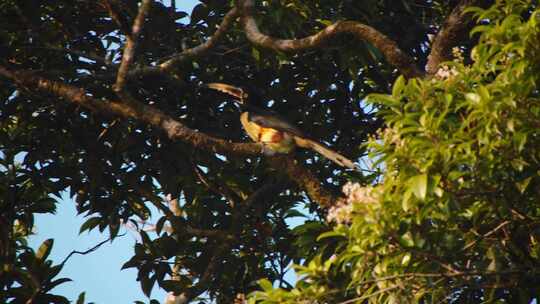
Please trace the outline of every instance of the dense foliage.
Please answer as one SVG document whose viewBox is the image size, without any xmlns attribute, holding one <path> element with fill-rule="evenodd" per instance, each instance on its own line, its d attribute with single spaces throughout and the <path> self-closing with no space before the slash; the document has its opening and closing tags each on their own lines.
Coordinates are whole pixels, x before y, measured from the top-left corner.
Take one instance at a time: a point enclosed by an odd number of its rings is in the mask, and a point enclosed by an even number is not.
<svg viewBox="0 0 540 304">
<path fill-rule="evenodd" d="M 137 268 L 141 288 L 148 296 L 156 285 L 170 292 L 169 303 L 246 301 L 271 303 L 406 302 L 477 302 L 481 300 L 527 301 L 538 295 L 539 147 L 539 12 L 527 1 L 497 1 L 494 7 L 462 14 L 462 7 L 491 1 L 453 1 L 302 1 L 296 0 L 248 1 L 203 0 L 189 13 L 177 10 L 174 2 L 113 0 L 93 1 L 0 1 L 0 8 L 0 303 L 69 303 L 63 296 L 54 294 L 54 287 L 70 279 L 60 278 L 63 264 L 47 260 L 54 241 L 48 240 L 35 251 L 27 245 L 36 213 L 54 213 L 60 195 L 67 191 L 86 221 L 80 229 L 108 232 L 113 241 L 122 226 L 130 227 L 142 236 L 125 268 Z M 237 143 L 249 141 L 240 128 L 238 108 L 224 96 L 201 89 L 200 84 L 217 81 L 242 86 L 258 92 L 261 104 L 287 117 L 312 136 L 353 159 L 368 159 L 379 162 L 372 168 L 362 162 L 360 171 L 345 171 L 310 151 L 300 150 L 289 156 L 263 157 L 256 146 Z M 321 32 L 317 39 L 276 41 L 249 26 L 250 17 L 269 36 L 294 39 Z M 294 261 L 301 278 L 296 282 L 288 281 L 284 274 Z M 482 24 L 467 36 L 472 13 Z M 451 57 L 451 47 L 456 59 L 439 69 L 437 64 Z M 153 227 L 152 232 L 139 229 L 141 224 Z M 436 66 L 435 72 L 418 66 Z M 84 293 L 76 302 L 84 303 Z"/>
<path fill-rule="evenodd" d="M 348 186 L 349 200 L 333 210 L 331 218 L 339 223 L 333 230 L 318 237 L 322 244 L 332 239 L 337 250 L 321 250 L 307 265 L 298 268 L 303 277 L 292 291 L 273 290 L 267 281 L 261 284 L 266 291 L 255 296 L 263 303 L 345 303 L 405 303 L 413 301 L 427 303 L 529 303 L 540 295 L 540 133 L 540 10 L 519 2 L 500 3 L 486 10 L 473 9 L 478 19 L 486 21 L 471 32 L 480 35 L 479 43 L 471 52 L 472 65 L 465 65 L 461 54 L 457 54 L 457 59 L 441 68 L 434 78 L 422 80 L 398 78 L 390 95 L 371 94 L 370 100 L 379 107 L 387 127 L 369 142 L 371 154 L 386 168 L 381 182 L 368 187 Z"/>
</svg>

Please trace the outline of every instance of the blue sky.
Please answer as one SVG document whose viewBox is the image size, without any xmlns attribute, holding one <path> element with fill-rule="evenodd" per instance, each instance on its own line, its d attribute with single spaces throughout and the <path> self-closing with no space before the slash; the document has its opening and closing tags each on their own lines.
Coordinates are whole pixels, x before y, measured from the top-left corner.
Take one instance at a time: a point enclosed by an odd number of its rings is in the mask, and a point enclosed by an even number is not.
<svg viewBox="0 0 540 304">
<path fill-rule="evenodd" d="M 120 270 L 121 266 L 133 255 L 133 247 L 136 240 L 134 235 L 128 231 L 126 235 L 105 244 L 96 251 L 86 255 L 73 255 L 67 263 L 58 277 L 70 277 L 74 281 L 63 284 L 54 289 L 53 292 L 64 296 L 75 302 L 80 292 L 86 291 L 86 302 L 105 303 L 132 303 L 136 300 L 148 301 L 146 297 L 142 292 L 139 284 L 136 280 L 137 273 L 135 269 Z M 101 234 L 96 230 L 78 235 L 79 229 L 85 218 L 77 215 L 74 202 L 65 196 L 57 206 L 57 213 L 53 215 L 37 215 L 35 221 L 35 234 L 29 238 L 30 247 L 37 249 L 44 240 L 50 238 L 55 238 L 54 246 L 50 256 L 55 264 L 59 264 L 72 250 L 83 251 L 88 249 L 108 238 L 108 232 Z M 176 0 L 177 9 L 190 12 L 198 1 L 194 0 Z M 153 288 L 152 297 L 162 302 L 165 297 L 165 292 L 157 288 Z M 170 1 L 163 1 L 166 5 L 170 5 Z M 123 228 L 119 234 L 127 232 Z"/>
</svg>

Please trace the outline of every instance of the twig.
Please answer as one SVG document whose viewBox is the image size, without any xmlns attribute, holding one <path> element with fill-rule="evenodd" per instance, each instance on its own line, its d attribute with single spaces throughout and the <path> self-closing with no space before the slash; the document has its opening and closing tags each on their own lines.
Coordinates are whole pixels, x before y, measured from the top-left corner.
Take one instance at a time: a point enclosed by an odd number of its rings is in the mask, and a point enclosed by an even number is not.
<svg viewBox="0 0 540 304">
<path fill-rule="evenodd" d="M 461 250 L 464 251 L 473 246 L 481 240 L 487 237 L 488 237 L 498 231 L 498 230 L 511 223 L 511 221 L 507 221 L 509 220 L 503 222 L 493 229 L 485 234 L 482 235 L 475 240 L 466 245 L 466 246 Z"/>
<path fill-rule="evenodd" d="M 202 171 L 198 168 L 196 164 L 192 161 L 192 167 L 197 177 L 206 188 L 212 192 L 213 192 L 218 195 L 222 196 L 228 200 L 231 207 L 233 208 L 237 205 L 233 193 L 228 189 L 227 188 L 220 185 L 216 185 L 214 184 L 205 177 Z"/>
<path fill-rule="evenodd" d="M 296 52 L 323 46 L 329 39 L 339 34 L 345 33 L 352 34 L 355 38 L 369 42 L 379 49 L 389 63 L 394 66 L 404 75 L 409 78 L 422 76 L 423 72 L 417 67 L 413 59 L 401 50 L 395 41 L 373 28 L 367 25 L 353 21 L 339 21 L 329 26 L 315 34 L 304 38 L 287 40 L 285 39 L 277 39 L 264 34 L 260 31 L 253 16 L 254 4 L 254 0 L 241 0 L 242 10 L 242 20 L 243 26 L 247 39 L 257 46 L 284 52 Z"/>
<path fill-rule="evenodd" d="M 170 72 L 180 64 L 189 60 L 202 56 L 215 47 L 217 44 L 225 35 L 234 21 L 239 15 L 239 10 L 233 7 L 224 17 L 219 27 L 213 35 L 205 42 L 195 47 L 183 51 L 174 55 L 169 59 L 162 63 L 156 66 L 149 66 L 132 70 L 127 77 L 135 77 L 156 74 L 165 74 Z"/>
<path fill-rule="evenodd" d="M 103 245 L 108 242 L 112 240 L 112 239 L 110 236 L 109 238 L 105 240 L 100 242 L 94 246 L 84 251 L 78 251 L 74 250 L 69 253 L 63 260 L 60 264 L 62 266 L 64 266 L 67 261 L 75 254 L 85 255 L 95 251 L 101 247 Z M 122 234 L 115 236 L 117 237 L 121 237 L 127 234 L 124 233 Z"/>
</svg>

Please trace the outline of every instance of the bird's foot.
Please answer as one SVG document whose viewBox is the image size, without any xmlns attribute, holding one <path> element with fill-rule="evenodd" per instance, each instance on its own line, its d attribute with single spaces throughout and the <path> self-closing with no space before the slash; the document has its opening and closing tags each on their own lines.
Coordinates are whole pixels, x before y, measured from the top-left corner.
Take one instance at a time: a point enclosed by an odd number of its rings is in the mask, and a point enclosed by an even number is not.
<svg viewBox="0 0 540 304">
<path fill-rule="evenodd" d="M 269 146 L 264 145 L 263 144 L 262 150 L 262 154 L 266 156 L 273 156 L 277 153 L 268 147 Z"/>
</svg>

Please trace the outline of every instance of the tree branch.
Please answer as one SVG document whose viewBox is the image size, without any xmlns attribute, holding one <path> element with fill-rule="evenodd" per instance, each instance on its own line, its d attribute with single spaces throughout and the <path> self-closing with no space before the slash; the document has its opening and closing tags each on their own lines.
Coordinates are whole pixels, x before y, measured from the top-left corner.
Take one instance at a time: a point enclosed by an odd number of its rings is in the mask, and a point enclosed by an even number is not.
<svg viewBox="0 0 540 304">
<path fill-rule="evenodd" d="M 464 14 L 465 8 L 475 5 L 484 5 L 490 1 L 482 0 L 461 0 L 452 11 L 443 24 L 440 31 L 433 40 L 431 51 L 428 57 L 428 61 L 426 65 L 426 70 L 428 74 L 435 74 L 439 67 L 440 63 L 453 59 L 452 48 L 458 45 L 460 41 L 469 31 L 473 24 L 471 14 Z"/>
<path fill-rule="evenodd" d="M 226 140 L 213 137 L 189 128 L 180 122 L 174 119 L 160 110 L 133 100 L 127 102 L 98 99 L 93 98 L 88 92 L 80 88 L 27 73 L 11 71 L 0 65 L 0 74 L 15 81 L 19 85 L 25 88 L 37 89 L 63 98 L 67 101 L 80 105 L 94 112 L 109 115 L 115 115 L 127 118 L 136 119 L 149 124 L 164 131 L 168 137 L 174 140 L 179 140 L 198 148 L 213 152 L 255 155 L 261 153 L 261 145 L 253 143 L 233 143 Z"/>
<path fill-rule="evenodd" d="M 128 77 L 135 77 L 156 74 L 162 74 L 170 72 L 180 64 L 189 60 L 202 56 L 215 47 L 218 42 L 223 38 L 234 21 L 239 15 L 239 10 L 233 7 L 224 17 L 219 27 L 213 35 L 205 42 L 195 47 L 183 51 L 174 55 L 169 59 L 162 63 L 156 66 L 151 66 L 139 68 L 131 71 L 128 75 Z"/>
<path fill-rule="evenodd" d="M 399 70 L 404 75 L 408 78 L 422 76 L 423 72 L 417 67 L 413 59 L 402 51 L 399 47 L 396 42 L 386 36 L 375 29 L 367 25 L 352 21 L 339 21 L 327 27 L 314 35 L 299 39 L 285 40 L 273 38 L 262 33 L 259 29 L 253 16 L 254 4 L 254 0 L 243 0 L 240 4 L 242 8 L 242 20 L 243 26 L 247 39 L 257 46 L 284 52 L 297 52 L 309 49 L 320 47 L 331 38 L 339 34 L 346 33 L 354 35 L 355 38 L 369 42 L 382 52 L 388 62 Z"/>
<path fill-rule="evenodd" d="M 511 223 L 511 221 L 508 221 L 508 220 L 501 223 L 493 229 L 477 238 L 477 239 L 467 244 L 463 247 L 462 251 L 464 251 L 473 246 L 480 241 L 485 238 L 488 237 L 498 231 L 498 230 Z"/>
<path fill-rule="evenodd" d="M 338 198 L 333 195 L 323 187 L 320 180 L 308 170 L 306 169 L 294 159 L 287 155 L 280 155 L 270 158 L 270 162 L 273 167 L 287 174 L 289 178 L 295 182 L 305 190 L 310 199 L 318 203 L 321 207 L 326 208 L 332 206 L 337 202 Z"/>
<path fill-rule="evenodd" d="M 21 87 L 35 89 L 61 97 L 67 101 L 80 105 L 94 112 L 109 115 L 115 115 L 126 118 L 139 120 L 164 131 L 170 139 L 183 141 L 197 148 L 217 153 L 244 155 L 256 155 L 261 153 L 262 149 L 260 144 L 252 143 L 233 143 L 224 139 L 216 138 L 189 128 L 160 110 L 137 101 L 131 98 L 123 102 L 93 98 L 90 94 L 83 89 L 57 81 L 51 80 L 25 72 L 18 72 L 12 71 L 0 65 L 0 74 L 14 81 Z M 274 168 L 286 172 L 290 179 L 294 181 L 306 191 L 309 197 L 323 207 L 333 206 L 337 199 L 325 189 L 314 175 L 286 154 L 270 158 L 270 162 Z"/>
<path fill-rule="evenodd" d="M 122 59 L 120 66 L 118 70 L 116 82 L 114 86 L 115 91 L 120 94 L 124 94 L 124 88 L 129 67 L 132 63 L 134 59 L 139 37 L 143 27 L 145 19 L 151 7 L 153 0 L 143 0 L 141 4 L 136 18 L 135 19 L 131 29 L 131 32 L 126 35 L 127 41 L 125 48 L 123 52 Z"/>
</svg>

